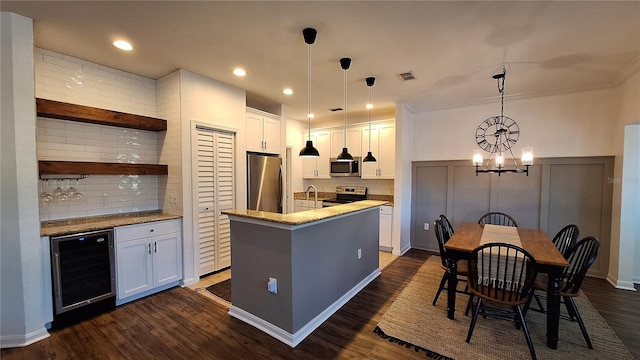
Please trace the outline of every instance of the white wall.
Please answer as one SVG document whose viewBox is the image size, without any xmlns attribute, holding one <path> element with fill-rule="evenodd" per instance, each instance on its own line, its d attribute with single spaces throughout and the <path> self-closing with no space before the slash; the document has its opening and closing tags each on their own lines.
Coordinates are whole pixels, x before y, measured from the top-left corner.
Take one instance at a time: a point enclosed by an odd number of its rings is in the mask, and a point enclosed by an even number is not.
<svg viewBox="0 0 640 360">
<path fill-rule="evenodd" d="M 292 192 L 298 192 L 305 191 L 302 178 L 303 174 L 303 170 L 302 168 L 303 164 L 302 159 L 298 155 L 300 151 L 304 146 L 304 141 L 305 137 L 308 132 L 307 126 L 307 122 L 300 121 L 292 119 L 286 119 L 286 146 L 291 148 L 292 175 L 291 173 L 292 182 L 291 186 Z"/>
<path fill-rule="evenodd" d="M 617 268 L 612 266 L 608 279 L 611 283 L 620 288 L 633 289 L 633 282 L 640 284 L 640 235 L 638 218 L 640 213 L 640 192 L 638 188 L 640 184 L 640 168 L 637 163 L 640 159 L 640 147 L 638 135 L 640 116 L 640 106 L 638 102 L 640 98 L 640 70 L 631 76 L 618 88 L 619 100 L 619 117 L 615 141 L 616 163 L 613 206 L 615 210 L 612 217 L 612 221 L 614 225 L 620 224 L 612 228 L 612 237 L 619 238 L 621 242 L 611 249 L 610 258 L 610 263 L 617 264 Z"/>
<path fill-rule="evenodd" d="M 521 154 L 521 147 L 532 145 L 535 157 L 591 156 L 614 155 L 613 147 L 617 110 L 615 106 L 615 91 L 607 89 L 552 96 L 518 99 L 505 98 L 504 115 L 512 118 L 518 123 L 521 132 L 518 142 L 514 148 L 514 154 L 518 159 Z M 498 98 L 495 103 L 477 105 L 420 113 L 416 114 L 412 151 L 413 161 L 443 160 L 471 160 L 472 151 L 479 147 L 475 142 L 475 132 L 479 124 L 487 118 L 500 114 L 500 103 Z"/>
<path fill-rule="evenodd" d="M 184 276 L 185 285 L 198 282 L 199 270 L 197 245 L 193 236 L 193 221 L 194 217 L 192 195 L 196 190 L 192 185 L 192 177 L 191 130 L 196 122 L 209 125 L 214 128 L 235 131 L 236 158 L 235 162 L 236 192 L 236 208 L 242 209 L 246 207 L 246 173 L 246 95 L 245 91 L 185 70 L 179 70 L 179 95 L 180 101 L 182 184 L 183 228 Z M 193 258 L 186 255 L 193 254 Z"/>
<path fill-rule="evenodd" d="M 36 129 L 35 118 L 33 60 L 33 20 L 2 11 L 0 21 L 1 41 L 0 45 L 1 83 L 0 113 L 1 117 L 0 146 L 1 152 L 0 229 L 0 347 L 24 346 L 48 336 L 45 325 L 52 318 L 52 308 L 45 305 L 45 250 L 39 234 L 40 224 L 36 212 L 38 204 L 36 147 L 35 139 Z"/>
<path fill-rule="evenodd" d="M 158 117 L 167 120 L 167 130 L 160 142 L 161 144 L 159 151 L 159 163 L 168 165 L 168 175 L 160 177 L 158 181 L 159 191 L 159 206 L 165 212 L 182 215 L 183 213 L 182 200 L 183 195 L 182 190 L 182 156 L 181 151 L 182 147 L 181 120 L 180 115 L 181 111 L 180 96 L 180 80 L 179 71 L 175 71 L 157 80 L 156 94 L 157 96 L 156 100 Z"/>
</svg>

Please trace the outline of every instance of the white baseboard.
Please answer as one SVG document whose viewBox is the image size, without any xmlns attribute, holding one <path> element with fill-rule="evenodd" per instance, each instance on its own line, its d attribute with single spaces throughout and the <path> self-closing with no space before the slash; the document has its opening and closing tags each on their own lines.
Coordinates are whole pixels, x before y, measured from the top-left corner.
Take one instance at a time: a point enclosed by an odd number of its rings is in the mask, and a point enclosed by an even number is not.
<svg viewBox="0 0 640 360">
<path fill-rule="evenodd" d="M 41 340 L 46 338 L 50 336 L 50 335 L 44 326 L 43 328 L 39 329 L 28 334 L 4 335 L 0 337 L 0 348 L 24 347 Z"/>
<path fill-rule="evenodd" d="M 336 312 L 354 296 L 382 273 L 378 267 L 370 274 L 323 311 L 315 317 L 299 330 L 292 334 L 250 313 L 232 305 L 229 311 L 229 315 L 255 327 L 293 348 L 295 347 L 325 321 Z"/>
<path fill-rule="evenodd" d="M 397 252 L 394 248 L 393 253 L 395 255 L 402 256 L 412 248 L 410 244 L 408 244 L 403 248 L 402 248 L 398 251 Z"/>
<path fill-rule="evenodd" d="M 179 284 L 181 287 L 185 287 L 190 286 L 199 282 L 201 278 L 197 277 L 193 277 L 189 279 L 185 279 L 181 280 Z"/>
<path fill-rule="evenodd" d="M 634 282 L 624 281 L 618 280 L 617 278 L 610 274 L 606 277 L 607 282 L 608 282 L 616 288 L 619 289 L 633 291 L 637 291 L 634 286 Z"/>
</svg>

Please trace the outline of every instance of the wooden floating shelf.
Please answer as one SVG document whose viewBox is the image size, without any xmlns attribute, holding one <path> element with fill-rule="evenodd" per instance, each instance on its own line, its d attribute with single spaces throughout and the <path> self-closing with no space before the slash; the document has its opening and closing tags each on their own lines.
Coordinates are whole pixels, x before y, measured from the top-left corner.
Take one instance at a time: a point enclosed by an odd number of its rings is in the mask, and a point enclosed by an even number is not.
<svg viewBox="0 0 640 360">
<path fill-rule="evenodd" d="M 150 117 L 119 112 L 115 111 L 50 100 L 40 98 L 36 98 L 36 110 L 38 116 L 66 120 L 105 125 L 122 127 L 141 130 L 156 131 L 163 131 L 167 130 L 167 124 L 166 120 Z"/>
<path fill-rule="evenodd" d="M 106 175 L 168 175 L 168 165 L 141 164 L 123 163 L 82 162 L 70 161 L 39 161 L 39 174 L 46 174 L 62 175 L 71 174 L 83 174 Z"/>
</svg>

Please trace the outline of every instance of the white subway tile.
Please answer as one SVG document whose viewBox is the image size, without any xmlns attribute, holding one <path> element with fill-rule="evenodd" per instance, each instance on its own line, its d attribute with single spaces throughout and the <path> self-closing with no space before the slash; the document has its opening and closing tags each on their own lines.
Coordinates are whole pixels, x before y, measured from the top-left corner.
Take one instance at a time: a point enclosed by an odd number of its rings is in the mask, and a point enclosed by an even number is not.
<svg viewBox="0 0 640 360">
<path fill-rule="evenodd" d="M 68 152 L 65 150 L 53 150 L 47 149 L 40 152 L 39 150 L 37 153 L 38 160 L 49 160 L 47 161 L 56 160 L 64 160 L 69 158 L 68 156 Z"/>
<path fill-rule="evenodd" d="M 67 141 L 67 137 L 63 136 L 55 136 L 51 135 L 37 134 L 36 138 L 38 143 L 38 144 L 43 143 L 58 143 L 65 144 Z"/>
<path fill-rule="evenodd" d="M 60 57 L 51 55 L 52 54 L 43 54 L 43 62 L 45 63 L 57 65 L 61 67 L 62 68 L 65 64 L 66 63 L 64 59 Z"/>
<path fill-rule="evenodd" d="M 111 79 L 115 80 L 115 73 L 112 71 L 108 71 L 110 68 L 105 67 L 98 65 L 98 67 L 88 66 L 83 66 L 83 70 L 88 74 L 91 74 L 99 76 L 101 80 L 107 79 Z"/>
</svg>

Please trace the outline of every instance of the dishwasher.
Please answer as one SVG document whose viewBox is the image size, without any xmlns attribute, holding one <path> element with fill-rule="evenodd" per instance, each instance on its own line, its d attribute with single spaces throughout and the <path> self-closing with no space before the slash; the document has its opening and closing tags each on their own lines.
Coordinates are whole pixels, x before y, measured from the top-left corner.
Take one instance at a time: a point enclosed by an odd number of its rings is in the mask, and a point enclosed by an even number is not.
<svg viewBox="0 0 640 360">
<path fill-rule="evenodd" d="M 52 277 L 54 304 L 54 314 L 57 315 L 111 298 L 115 301 L 116 288 L 115 281 L 114 246 L 113 230 L 109 229 L 54 237 L 51 238 Z"/>
</svg>

